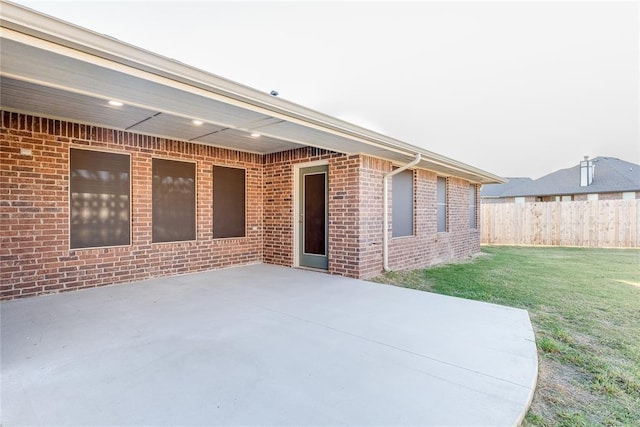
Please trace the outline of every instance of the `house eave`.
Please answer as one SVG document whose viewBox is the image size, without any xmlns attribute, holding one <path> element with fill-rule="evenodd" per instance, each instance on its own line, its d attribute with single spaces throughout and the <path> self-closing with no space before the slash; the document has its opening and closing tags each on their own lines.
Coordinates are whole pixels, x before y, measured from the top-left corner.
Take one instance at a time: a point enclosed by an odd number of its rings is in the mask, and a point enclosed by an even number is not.
<svg viewBox="0 0 640 427">
<path fill-rule="evenodd" d="M 43 49 L 54 43 L 62 55 L 83 60 L 91 57 L 96 58 L 100 66 L 111 66 L 121 72 L 152 80 L 171 88 L 208 97 L 254 112 L 295 124 L 314 131 L 321 132 L 361 144 L 360 152 L 394 161 L 407 161 L 419 153 L 424 160 L 417 166 L 447 175 L 454 174 L 477 184 L 504 183 L 504 178 L 472 166 L 353 124 L 263 92 L 112 38 L 40 13 L 24 7 L 2 0 L 0 23 L 4 38 L 14 37 L 24 43 L 42 44 Z M 306 144 L 318 147 L 341 151 L 336 146 L 324 147 L 319 144 Z"/>
</svg>

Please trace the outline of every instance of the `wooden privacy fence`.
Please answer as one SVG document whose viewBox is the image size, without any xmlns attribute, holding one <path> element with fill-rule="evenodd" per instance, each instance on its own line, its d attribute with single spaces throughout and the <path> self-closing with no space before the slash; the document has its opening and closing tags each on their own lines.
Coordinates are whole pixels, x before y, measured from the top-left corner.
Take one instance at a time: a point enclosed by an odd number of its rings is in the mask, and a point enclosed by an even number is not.
<svg viewBox="0 0 640 427">
<path fill-rule="evenodd" d="M 481 205 L 481 242 L 485 244 L 569 246 L 592 247 L 640 247 L 640 200 L 604 200 L 598 201 L 550 202 L 522 203 L 507 203 L 485 204 Z"/>
</svg>

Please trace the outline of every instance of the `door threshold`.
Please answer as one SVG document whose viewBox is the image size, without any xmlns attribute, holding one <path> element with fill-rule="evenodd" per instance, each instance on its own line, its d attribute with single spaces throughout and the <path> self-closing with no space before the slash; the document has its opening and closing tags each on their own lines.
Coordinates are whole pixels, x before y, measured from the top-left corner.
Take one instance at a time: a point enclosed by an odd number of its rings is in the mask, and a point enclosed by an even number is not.
<svg viewBox="0 0 640 427">
<path fill-rule="evenodd" d="M 311 267 L 301 266 L 297 266 L 293 268 L 304 270 L 305 270 L 322 273 L 328 273 L 328 271 L 327 269 L 323 269 Z"/>
</svg>

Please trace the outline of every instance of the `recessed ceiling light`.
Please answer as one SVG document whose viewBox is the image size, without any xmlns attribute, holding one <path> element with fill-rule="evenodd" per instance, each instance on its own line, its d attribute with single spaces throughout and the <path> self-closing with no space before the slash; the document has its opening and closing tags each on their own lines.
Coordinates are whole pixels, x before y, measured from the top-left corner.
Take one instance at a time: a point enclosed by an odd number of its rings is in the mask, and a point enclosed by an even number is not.
<svg viewBox="0 0 640 427">
<path fill-rule="evenodd" d="M 195 126 L 199 126 L 203 124 L 203 122 L 199 120 L 192 120 L 192 124 L 197 125 Z"/>
<path fill-rule="evenodd" d="M 108 101 L 109 105 L 117 107 L 123 106 L 123 103 L 118 101 L 112 100 Z"/>
<path fill-rule="evenodd" d="M 256 138 L 261 136 L 261 134 L 256 132 L 252 132 L 251 134 L 251 138 L 252 137 Z"/>
</svg>

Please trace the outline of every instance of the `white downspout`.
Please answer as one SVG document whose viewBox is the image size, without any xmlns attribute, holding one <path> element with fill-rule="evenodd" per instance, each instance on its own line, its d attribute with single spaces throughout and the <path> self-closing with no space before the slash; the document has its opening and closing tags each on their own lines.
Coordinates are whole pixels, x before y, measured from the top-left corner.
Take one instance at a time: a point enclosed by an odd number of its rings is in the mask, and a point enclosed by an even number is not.
<svg viewBox="0 0 640 427">
<path fill-rule="evenodd" d="M 383 268 L 385 272 L 391 271 L 388 264 L 388 224 L 389 220 L 388 217 L 388 186 L 389 178 L 405 170 L 414 166 L 420 162 L 421 158 L 421 154 L 418 153 L 413 161 L 399 168 L 385 174 L 383 181 L 383 253 Z"/>
</svg>

